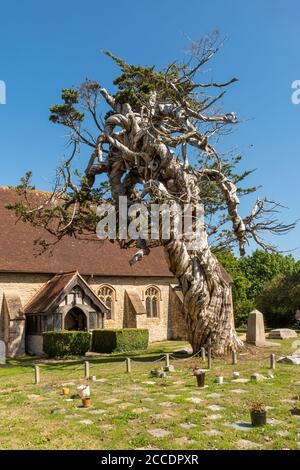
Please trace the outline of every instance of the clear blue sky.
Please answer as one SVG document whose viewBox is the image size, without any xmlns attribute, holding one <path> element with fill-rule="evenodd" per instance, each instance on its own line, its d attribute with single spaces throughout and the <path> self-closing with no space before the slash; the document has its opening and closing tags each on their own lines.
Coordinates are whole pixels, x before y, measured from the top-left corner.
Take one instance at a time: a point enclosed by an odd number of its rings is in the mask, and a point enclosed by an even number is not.
<svg viewBox="0 0 300 470">
<path fill-rule="evenodd" d="M 221 144 L 229 148 L 235 146 L 246 155 L 245 167 L 258 169 L 248 182 L 264 186 L 257 194 L 280 200 L 290 208 L 284 215 L 284 221 L 300 218 L 299 189 L 300 167 L 299 159 L 300 141 L 300 107 L 291 103 L 291 83 L 300 78 L 299 56 L 300 36 L 300 2 L 296 0 L 253 0 L 249 2 L 238 0 L 216 0 L 212 2 L 200 0 L 137 0 L 105 2 L 98 0 L 54 0 L 46 2 L 35 0 L 18 1 L 12 0 L 0 3 L 0 79 L 7 83 L 7 105 L 0 105 L 0 150 L 1 160 L 0 185 L 15 185 L 27 169 L 34 171 L 34 182 L 40 189 L 49 189 L 55 169 L 65 151 L 65 130 L 50 123 L 48 119 L 48 107 L 58 102 L 61 88 L 75 86 L 87 78 L 94 79 L 109 87 L 116 72 L 114 64 L 99 52 L 105 48 L 131 62 L 162 66 L 184 55 L 190 39 L 195 40 L 215 29 L 228 38 L 226 45 L 205 73 L 208 79 L 224 81 L 236 76 L 240 81 L 232 86 L 224 102 L 226 111 L 236 111 L 244 122 Z M 300 227 L 292 233 L 277 240 L 280 248 L 286 250 L 300 246 Z M 251 209 L 244 200 L 241 205 L 243 216 Z M 299 257 L 300 249 L 294 255 Z"/>
</svg>

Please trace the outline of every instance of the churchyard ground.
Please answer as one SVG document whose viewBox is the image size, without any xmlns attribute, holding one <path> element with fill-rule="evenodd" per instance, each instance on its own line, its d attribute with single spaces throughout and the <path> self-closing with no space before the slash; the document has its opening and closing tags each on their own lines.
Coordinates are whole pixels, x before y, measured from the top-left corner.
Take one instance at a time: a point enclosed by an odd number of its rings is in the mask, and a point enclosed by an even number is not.
<svg viewBox="0 0 300 470">
<path fill-rule="evenodd" d="M 269 356 L 272 351 L 278 357 L 285 354 L 292 354 L 292 340 L 277 341 L 280 346 L 260 349 L 252 348 L 238 355 L 238 365 L 232 366 L 230 357 L 213 361 L 212 369 L 206 373 L 206 388 L 199 389 L 192 374 L 193 365 L 205 366 L 199 358 L 170 360 L 176 370 L 163 379 L 150 377 L 150 369 L 164 365 L 163 361 L 153 362 L 166 354 L 186 345 L 182 342 L 165 342 L 151 345 L 148 352 L 132 357 L 132 373 L 125 372 L 125 356 L 89 358 L 91 375 L 96 375 L 98 382 L 89 382 L 91 388 L 92 408 L 83 409 L 80 400 L 75 396 L 79 385 L 87 382 L 84 378 L 82 361 L 56 362 L 39 361 L 42 381 L 39 385 L 34 385 L 34 373 L 32 363 L 26 360 L 22 362 L 10 361 L 11 367 L 0 367 L 0 449 L 9 449 L 176 449 L 300 449 L 300 417 L 291 415 L 290 411 L 297 402 L 296 398 L 300 393 L 300 365 L 275 364 L 274 378 L 256 382 L 239 380 L 248 378 L 255 372 L 265 375 L 269 372 Z M 250 427 L 249 407 L 258 400 L 267 406 L 268 423 L 265 427 L 255 428 Z M 226 383 L 220 385 L 214 383 L 216 374 L 223 374 Z M 63 383 L 69 385 L 71 398 L 62 396 Z M 238 371 L 240 375 L 236 380 L 232 375 L 233 371 Z"/>
</svg>

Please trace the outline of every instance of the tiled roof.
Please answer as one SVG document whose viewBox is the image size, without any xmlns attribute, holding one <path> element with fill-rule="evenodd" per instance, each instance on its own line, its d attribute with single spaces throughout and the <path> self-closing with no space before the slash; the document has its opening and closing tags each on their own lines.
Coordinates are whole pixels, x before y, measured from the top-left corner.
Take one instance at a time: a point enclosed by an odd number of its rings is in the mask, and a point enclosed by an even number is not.
<svg viewBox="0 0 300 470">
<path fill-rule="evenodd" d="M 37 257 L 38 249 L 33 242 L 39 238 L 50 240 L 51 236 L 41 228 L 34 227 L 30 224 L 18 221 L 14 211 L 6 209 L 6 205 L 21 202 L 21 198 L 15 189 L 9 188 L 0 188 L 0 272 L 49 273 L 61 273 L 78 271 L 81 275 L 165 277 L 172 276 L 168 268 L 164 255 L 163 248 L 154 248 L 149 255 L 131 267 L 129 261 L 135 253 L 136 249 L 121 250 L 118 244 L 107 241 L 93 240 L 82 240 L 66 237 L 57 244 L 52 250 L 52 256 L 48 251 Z M 32 197 L 41 199 L 48 194 L 40 191 L 32 191 Z"/>
<path fill-rule="evenodd" d="M 26 305 L 24 309 L 24 314 L 38 314 L 46 311 L 50 309 L 55 305 L 62 301 L 62 300 L 76 284 L 84 289 L 85 293 L 103 313 L 106 311 L 106 307 L 80 275 L 78 272 L 59 274 L 51 278 L 45 285 L 41 287 L 33 297 Z"/>
<path fill-rule="evenodd" d="M 77 273 L 72 272 L 59 275 L 56 275 L 49 280 L 45 285 L 41 287 L 25 307 L 24 309 L 24 313 L 36 313 L 45 312 L 48 308 L 57 298 L 60 294 L 67 286 Z"/>
</svg>

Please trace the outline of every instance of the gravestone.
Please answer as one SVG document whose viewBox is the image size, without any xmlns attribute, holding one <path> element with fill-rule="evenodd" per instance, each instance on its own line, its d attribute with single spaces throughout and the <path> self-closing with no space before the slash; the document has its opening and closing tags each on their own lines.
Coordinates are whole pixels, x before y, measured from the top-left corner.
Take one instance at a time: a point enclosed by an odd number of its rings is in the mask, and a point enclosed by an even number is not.
<svg viewBox="0 0 300 470">
<path fill-rule="evenodd" d="M 280 329 L 275 329 L 269 332 L 268 338 L 273 339 L 278 339 L 282 340 L 287 339 L 297 338 L 297 334 L 296 331 L 290 329 L 284 328 L 278 328 Z"/>
<path fill-rule="evenodd" d="M 1 341 L 0 339 L 0 364 L 5 364 L 6 362 L 6 347 L 4 341 Z"/>
<path fill-rule="evenodd" d="M 256 346 L 262 346 L 266 344 L 265 335 L 264 321 L 263 314 L 256 309 L 249 314 L 248 319 L 248 324 L 246 336 L 246 342 L 252 344 Z"/>
<path fill-rule="evenodd" d="M 300 365 L 300 357 L 294 356 L 284 356 L 280 358 L 279 358 L 277 362 L 280 363 L 296 365 Z"/>
</svg>

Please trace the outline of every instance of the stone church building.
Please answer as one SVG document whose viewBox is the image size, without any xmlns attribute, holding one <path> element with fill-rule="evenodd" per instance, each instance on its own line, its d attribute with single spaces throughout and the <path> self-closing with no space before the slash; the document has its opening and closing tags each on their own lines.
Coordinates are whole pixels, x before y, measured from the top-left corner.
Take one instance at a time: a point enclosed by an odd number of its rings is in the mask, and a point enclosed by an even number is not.
<svg viewBox="0 0 300 470">
<path fill-rule="evenodd" d="M 137 250 L 122 250 L 115 244 L 98 240 L 82 240 L 66 237 L 53 248 L 52 254 L 46 252 L 37 256 L 38 250 L 34 242 L 39 238 L 50 238 L 43 230 L 17 220 L 13 211 L 8 210 L 5 206 L 21 201 L 15 189 L 0 188 L 0 339 L 6 343 L 7 356 L 12 357 L 28 354 L 42 354 L 42 332 L 57 330 L 92 330 L 98 328 L 148 328 L 151 342 L 186 337 L 186 329 L 182 309 L 182 294 L 176 280 L 169 270 L 161 248 L 153 249 L 148 257 L 133 266 L 129 266 L 129 260 Z"/>
</svg>

